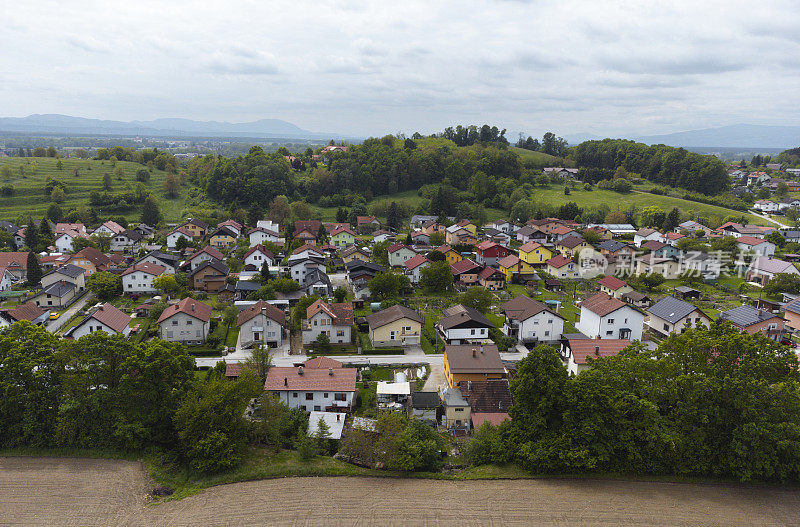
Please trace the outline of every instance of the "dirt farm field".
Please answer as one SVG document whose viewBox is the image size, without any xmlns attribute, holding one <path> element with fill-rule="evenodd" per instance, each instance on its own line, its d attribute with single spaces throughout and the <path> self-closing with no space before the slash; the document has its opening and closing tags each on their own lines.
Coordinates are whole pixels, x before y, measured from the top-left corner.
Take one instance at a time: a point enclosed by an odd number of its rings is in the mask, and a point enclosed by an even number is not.
<svg viewBox="0 0 800 527">
<path fill-rule="evenodd" d="M 729 485 L 709 485 L 581 480 L 446 481 L 362 478 L 288 478 L 219 486 L 182 500 L 153 505 L 145 497 L 151 486 L 140 463 L 91 459 L 0 457 L 0 525 L 133 525 L 137 526 L 166 525 L 344 525 L 578 525 L 795 525 L 800 523 L 800 491 Z"/>
</svg>

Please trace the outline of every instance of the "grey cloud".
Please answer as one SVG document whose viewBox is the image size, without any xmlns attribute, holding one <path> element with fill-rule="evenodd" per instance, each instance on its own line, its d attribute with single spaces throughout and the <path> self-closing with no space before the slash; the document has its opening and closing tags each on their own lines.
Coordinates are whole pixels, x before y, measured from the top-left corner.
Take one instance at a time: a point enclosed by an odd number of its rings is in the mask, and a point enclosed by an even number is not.
<svg viewBox="0 0 800 527">
<path fill-rule="evenodd" d="M 82 36 L 72 35 L 65 38 L 67 43 L 75 47 L 91 53 L 106 53 L 110 51 L 109 46 L 105 43 L 99 41 L 90 36 Z"/>
</svg>

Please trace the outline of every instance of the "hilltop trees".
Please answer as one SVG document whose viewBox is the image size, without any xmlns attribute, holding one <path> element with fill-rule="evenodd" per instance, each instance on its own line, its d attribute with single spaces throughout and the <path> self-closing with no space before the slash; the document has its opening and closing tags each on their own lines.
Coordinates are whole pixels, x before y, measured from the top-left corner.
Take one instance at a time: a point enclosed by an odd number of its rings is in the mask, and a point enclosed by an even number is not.
<svg viewBox="0 0 800 527">
<path fill-rule="evenodd" d="M 154 196 L 151 194 L 145 199 L 142 210 L 141 218 L 141 222 L 150 226 L 155 226 L 160 222 L 161 218 L 160 208 Z"/>
</svg>

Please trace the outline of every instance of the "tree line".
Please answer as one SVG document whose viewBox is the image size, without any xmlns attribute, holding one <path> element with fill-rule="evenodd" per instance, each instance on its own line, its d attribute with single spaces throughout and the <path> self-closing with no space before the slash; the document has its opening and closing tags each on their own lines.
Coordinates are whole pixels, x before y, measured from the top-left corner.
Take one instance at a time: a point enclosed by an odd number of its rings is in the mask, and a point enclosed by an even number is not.
<svg viewBox="0 0 800 527">
<path fill-rule="evenodd" d="M 615 139 L 585 141 L 572 149 L 571 154 L 577 165 L 582 168 L 581 178 L 587 177 L 594 180 L 611 179 L 615 170 L 622 166 L 627 172 L 639 173 L 643 177 L 658 184 L 684 188 L 706 194 L 717 194 L 728 189 L 730 184 L 725 164 L 714 156 L 697 154 L 684 149 L 661 145 L 647 145 L 629 140 Z"/>
<path fill-rule="evenodd" d="M 556 349 L 540 345 L 519 363 L 516 378 L 510 383 L 515 405 L 510 410 L 511 419 L 498 428 L 489 426 L 477 432 L 468 452 L 474 464 L 515 462 L 536 473 L 552 473 L 650 475 L 727 478 L 745 481 L 798 481 L 800 477 L 800 377 L 796 352 L 761 335 L 746 335 L 729 324 L 717 322 L 709 328 L 692 328 L 681 334 L 674 334 L 652 351 L 637 343 L 614 357 L 589 359 L 592 367 L 576 376 L 569 376 Z"/>
</svg>

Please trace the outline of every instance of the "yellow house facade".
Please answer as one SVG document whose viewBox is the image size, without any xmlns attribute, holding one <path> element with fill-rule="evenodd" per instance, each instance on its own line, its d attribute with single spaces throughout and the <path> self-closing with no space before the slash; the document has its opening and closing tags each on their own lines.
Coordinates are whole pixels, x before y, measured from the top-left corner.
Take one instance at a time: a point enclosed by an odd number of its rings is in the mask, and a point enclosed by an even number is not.
<svg viewBox="0 0 800 527">
<path fill-rule="evenodd" d="M 216 233 L 210 238 L 209 243 L 210 245 L 216 248 L 228 248 L 233 245 L 236 241 L 234 237 L 226 234 Z"/>
<path fill-rule="evenodd" d="M 463 260 L 463 256 L 450 247 L 448 246 L 442 246 L 436 249 L 444 254 L 447 262 L 451 265 L 460 261 Z"/>
<path fill-rule="evenodd" d="M 531 273 L 535 271 L 532 265 L 524 261 L 513 255 L 510 255 L 498 261 L 498 268 L 504 275 L 507 282 L 511 282 L 514 275 L 524 273 Z"/>
<path fill-rule="evenodd" d="M 526 263 L 531 265 L 542 264 L 553 257 L 553 252 L 546 247 L 536 242 L 528 242 L 519 248 L 519 258 Z"/>
<path fill-rule="evenodd" d="M 369 328 L 369 338 L 374 347 L 419 345 L 421 341 L 422 327 L 422 319 L 415 311 L 400 305 L 396 305 L 389 308 L 370 315 L 366 317 Z"/>
</svg>

